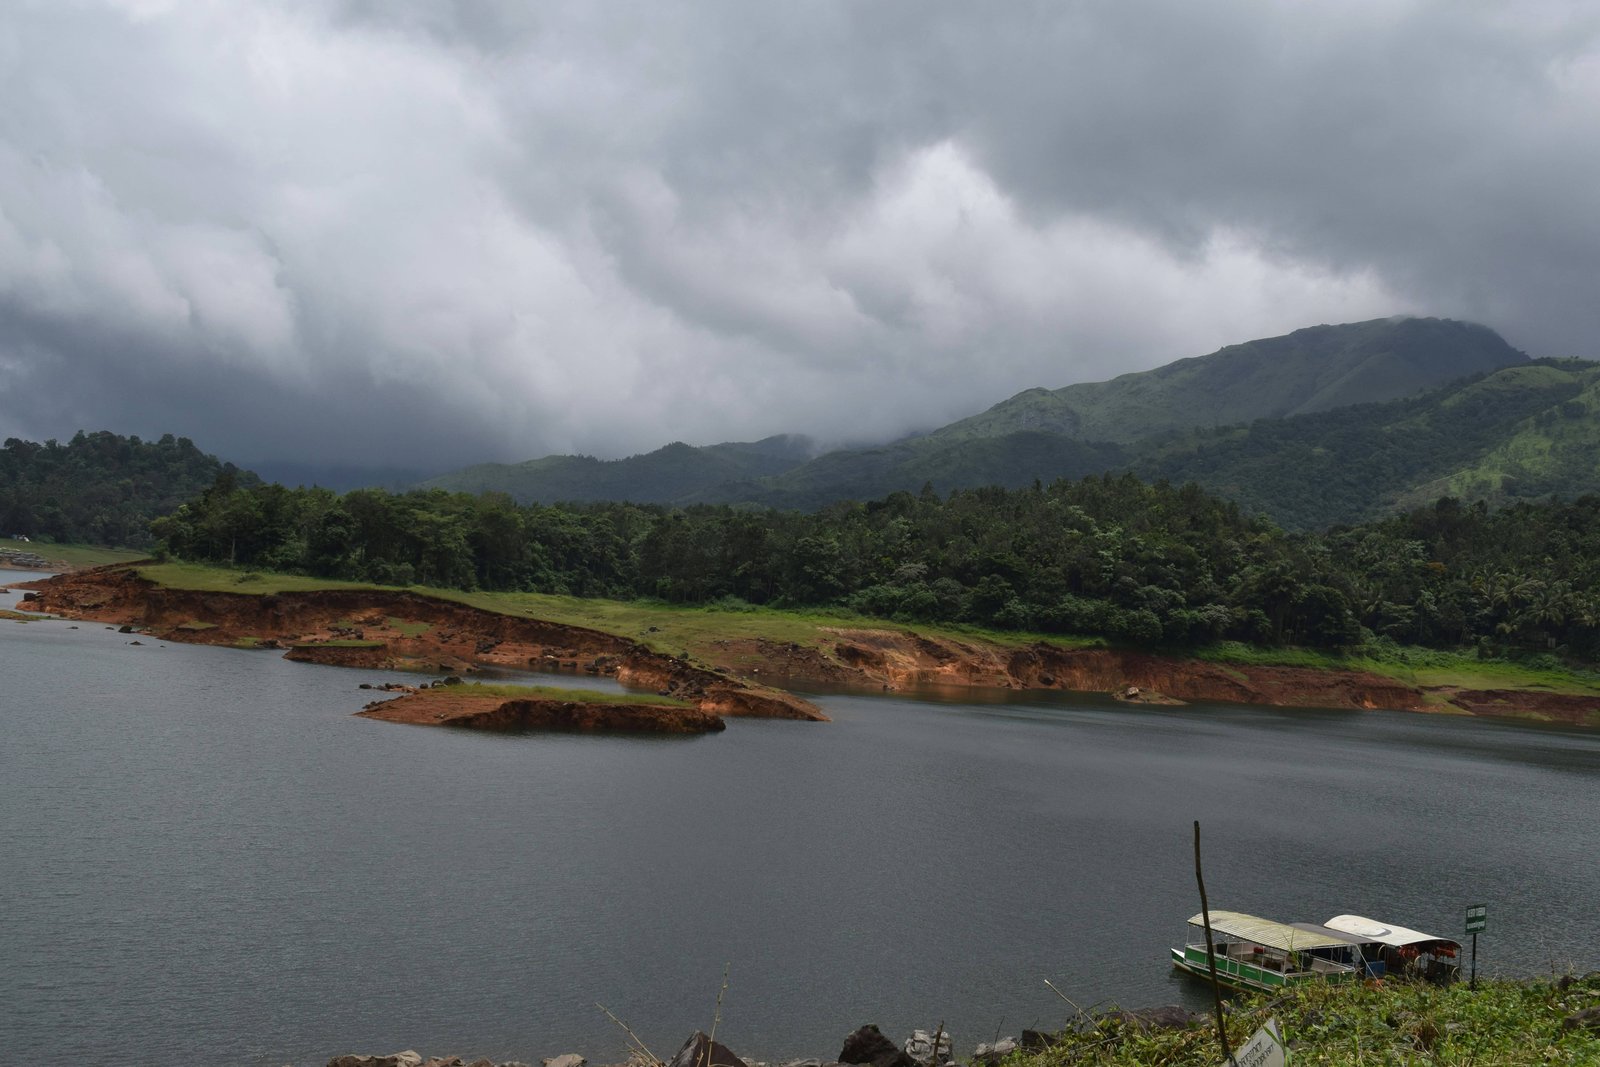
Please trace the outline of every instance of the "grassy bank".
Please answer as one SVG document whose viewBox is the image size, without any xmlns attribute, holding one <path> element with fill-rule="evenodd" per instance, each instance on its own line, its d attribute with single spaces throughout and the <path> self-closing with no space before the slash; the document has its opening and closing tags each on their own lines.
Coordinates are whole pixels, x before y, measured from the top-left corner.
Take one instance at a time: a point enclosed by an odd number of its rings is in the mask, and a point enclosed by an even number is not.
<svg viewBox="0 0 1600 1067">
<path fill-rule="evenodd" d="M 1369 648 L 1346 656 L 1300 648 L 1263 648 L 1235 642 L 1222 642 L 1193 652 L 1195 658 L 1226 664 L 1303 667 L 1317 669 L 1346 669 L 1366 671 L 1419 687 L 1452 686 L 1465 688 L 1522 690 L 1600 695 L 1600 674 L 1564 668 L 1558 665 L 1536 666 L 1508 660 L 1483 659 L 1469 653 L 1391 645 Z"/>
<path fill-rule="evenodd" d="M 1526 1065 L 1600 1065 L 1600 1036 L 1582 1027 L 1564 1028 L 1567 1017 L 1600 1003 L 1600 974 L 1563 987 L 1552 981 L 1480 981 L 1475 992 L 1464 981 L 1446 988 L 1410 983 L 1305 986 L 1277 996 L 1234 1001 L 1228 1016 L 1228 1036 L 1235 1051 L 1271 1017 L 1279 1020 L 1295 1067 L 1369 1067 L 1422 1064 L 1450 1067 L 1522 1067 Z M 1040 1053 L 1018 1053 L 1007 1061 L 1007 1067 L 1149 1067 L 1214 1067 L 1223 1062 L 1214 1023 L 1191 1030 L 1145 1031 L 1114 1015 L 1065 1033 L 1060 1044 Z"/>
<path fill-rule="evenodd" d="M 905 624 L 838 611 L 794 612 L 748 607 L 670 605 L 658 602 L 632 602 L 530 593 L 478 592 L 411 586 L 411 591 L 511 616 L 533 617 L 627 636 L 663 653 L 685 653 L 702 660 L 739 658 L 725 653 L 728 642 L 753 640 L 813 647 L 832 641 L 831 629 L 842 627 L 915 632 L 928 636 L 1018 649 L 1041 641 L 1062 648 L 1107 647 L 1103 639 L 997 631 L 967 627 Z M 1600 695 L 1600 675 L 1554 667 L 1536 667 L 1464 654 L 1390 645 L 1349 656 L 1296 648 L 1268 648 L 1226 642 L 1194 650 L 1174 650 L 1169 654 L 1224 664 L 1286 666 L 1326 670 L 1363 670 L 1418 687 L 1446 686 Z M 393 589 L 365 584 L 182 563 L 163 563 L 139 567 L 140 575 L 170 588 L 259 594 L 337 589 Z"/>
<path fill-rule="evenodd" d="M 53 544 L 34 541 L 19 541 L 8 538 L 0 538 L 0 549 L 9 549 L 34 554 L 63 569 L 77 569 L 115 563 L 124 563 L 148 557 L 149 552 L 98 546 Z"/>
<path fill-rule="evenodd" d="M 691 702 L 655 694 L 572 688 L 507 684 L 465 683 L 459 685 L 437 686 L 419 691 L 416 696 L 425 699 L 431 697 L 476 697 L 506 699 L 539 700 L 616 705 L 647 705 L 673 707 L 691 707 Z"/>
</svg>

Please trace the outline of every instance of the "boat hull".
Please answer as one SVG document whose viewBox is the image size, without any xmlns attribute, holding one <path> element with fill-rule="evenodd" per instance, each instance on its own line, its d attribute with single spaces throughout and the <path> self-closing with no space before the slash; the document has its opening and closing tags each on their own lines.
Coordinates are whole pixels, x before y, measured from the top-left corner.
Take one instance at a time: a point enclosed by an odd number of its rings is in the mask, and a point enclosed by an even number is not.
<svg viewBox="0 0 1600 1067">
<path fill-rule="evenodd" d="M 1236 991 L 1249 992 L 1270 992 L 1289 987 L 1318 982 L 1340 982 L 1356 978 L 1355 972 L 1340 971 L 1328 972 L 1298 972 L 1284 973 L 1220 955 L 1216 961 L 1218 983 Z M 1191 947 L 1171 949 L 1172 965 L 1178 970 L 1208 981 L 1211 977 L 1206 951 Z"/>
</svg>

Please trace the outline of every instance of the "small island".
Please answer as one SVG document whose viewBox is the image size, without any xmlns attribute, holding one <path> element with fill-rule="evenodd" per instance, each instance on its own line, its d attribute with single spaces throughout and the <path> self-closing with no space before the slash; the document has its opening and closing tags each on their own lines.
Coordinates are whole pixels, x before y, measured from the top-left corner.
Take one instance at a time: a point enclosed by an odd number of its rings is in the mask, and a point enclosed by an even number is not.
<svg viewBox="0 0 1600 1067">
<path fill-rule="evenodd" d="M 457 684 L 438 684 L 370 704 L 357 715 L 386 722 L 507 732 L 544 731 L 583 733 L 698 734 L 723 731 L 727 726 L 720 715 L 700 709 L 685 701 L 642 694 L 617 694 L 589 690 L 532 686 L 461 684 L 458 679 L 449 679 Z"/>
</svg>

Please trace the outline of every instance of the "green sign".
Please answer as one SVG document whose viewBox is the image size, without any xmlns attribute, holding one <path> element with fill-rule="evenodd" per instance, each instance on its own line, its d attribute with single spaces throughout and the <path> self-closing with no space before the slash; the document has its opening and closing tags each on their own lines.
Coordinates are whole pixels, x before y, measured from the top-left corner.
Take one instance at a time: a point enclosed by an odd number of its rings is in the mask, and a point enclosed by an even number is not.
<svg viewBox="0 0 1600 1067">
<path fill-rule="evenodd" d="M 1484 931 L 1486 927 L 1487 905 L 1477 905 L 1466 908 L 1465 932 L 1471 934 Z"/>
</svg>

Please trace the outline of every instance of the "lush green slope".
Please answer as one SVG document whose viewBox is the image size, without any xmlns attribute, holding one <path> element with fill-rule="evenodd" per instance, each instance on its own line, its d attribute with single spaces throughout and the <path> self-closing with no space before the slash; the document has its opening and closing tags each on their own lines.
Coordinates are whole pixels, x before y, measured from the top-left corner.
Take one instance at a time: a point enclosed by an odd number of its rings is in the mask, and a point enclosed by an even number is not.
<svg viewBox="0 0 1600 1067">
<path fill-rule="evenodd" d="M 1475 377 L 1408 399 L 1177 435 L 1136 445 L 1127 466 L 1144 477 L 1196 483 L 1290 527 L 1309 529 L 1370 519 L 1450 495 L 1495 502 L 1600 491 L 1600 364 L 1577 361 L 1542 361 Z"/>
<path fill-rule="evenodd" d="M 504 491 L 520 502 L 581 502 L 609 500 L 649 503 L 669 502 L 687 497 L 712 486 L 758 478 L 787 471 L 811 458 L 810 441 L 802 436 L 778 435 L 753 443 L 734 442 L 696 448 L 677 441 L 653 452 L 611 461 L 572 455 L 549 456 L 517 464 L 482 464 L 422 482 L 421 488 L 471 492 Z"/>
<path fill-rule="evenodd" d="M 1287 335 L 1230 346 L 1209 355 L 1181 360 L 1153 370 L 1123 375 L 1110 381 L 1073 385 L 1052 391 L 1035 388 L 929 435 L 934 440 L 960 440 L 1029 431 L 1053 432 L 1085 440 L 1129 442 L 1168 430 L 1221 425 L 1321 411 L 1354 404 L 1391 400 L 1477 373 L 1524 362 L 1528 358 L 1487 327 L 1445 319 L 1402 318 L 1304 328 Z"/>
<path fill-rule="evenodd" d="M 939 491 L 995 485 L 1011 488 L 1027 487 L 1037 480 L 1073 479 L 1125 466 L 1129 455 L 1121 445 L 1080 441 L 1057 434 L 1022 432 L 1000 437 L 959 442 L 934 442 L 919 438 L 871 449 L 843 450 L 829 453 L 783 474 L 756 482 L 724 484 L 695 494 L 679 503 L 749 503 L 810 510 L 842 499 L 865 500 L 929 485 Z"/>
<path fill-rule="evenodd" d="M 1397 499 L 1404 506 L 1445 495 L 1500 502 L 1557 494 L 1569 496 L 1600 491 L 1600 365 L 1589 363 L 1569 363 L 1565 365 L 1571 378 L 1582 386 L 1570 397 L 1516 423 L 1509 435 L 1474 461 L 1457 466 L 1440 478 L 1413 487 Z"/>
<path fill-rule="evenodd" d="M 863 499 L 930 483 L 939 490 L 993 484 L 1016 487 L 1057 477 L 1075 477 L 1121 466 L 1128 457 L 1116 446 L 1175 429 L 1236 423 L 1399 397 L 1469 375 L 1527 360 L 1488 327 L 1439 319 L 1387 319 L 1303 329 L 1286 336 L 1249 342 L 1107 382 L 1029 390 L 987 411 L 920 437 L 872 448 L 837 451 L 812 459 L 805 438 L 783 437 L 697 448 L 675 443 L 655 452 L 610 462 L 578 456 L 553 456 L 514 465 L 485 464 L 429 480 L 421 488 L 507 492 L 520 501 L 746 502 L 809 508 L 840 499 Z"/>
<path fill-rule="evenodd" d="M 153 543 L 147 524 L 214 483 L 224 472 L 243 486 L 256 484 L 256 477 L 199 450 L 190 440 L 166 435 L 156 442 L 102 431 L 90 434 L 80 432 L 65 446 L 53 440 L 41 444 L 10 438 L 0 450 L 0 533 L 63 542 L 142 547 Z"/>
<path fill-rule="evenodd" d="M 1591 364 L 1532 362 L 1486 327 L 1448 320 L 1412 318 L 1308 328 L 1105 382 L 1026 391 L 986 412 L 923 436 L 872 448 L 835 451 L 807 460 L 804 440 L 789 438 L 697 448 L 680 444 L 618 462 L 554 456 L 515 466 L 482 466 L 433 480 L 425 486 L 469 491 L 502 490 L 522 501 L 629 500 L 644 503 L 732 503 L 810 509 L 843 499 L 864 500 L 930 485 L 938 491 L 994 485 L 1013 488 L 1112 470 L 1199 484 L 1294 528 L 1310 528 L 1365 519 L 1450 494 L 1499 501 L 1600 489 L 1600 393 Z"/>
<path fill-rule="evenodd" d="M 1145 478 L 1195 483 L 1292 528 L 1307 529 L 1364 520 L 1451 495 L 1497 502 L 1600 490 L 1600 364 L 1577 361 L 1539 361 L 1478 375 L 1405 399 L 1223 427 L 1170 432 L 1129 444 L 1084 442 L 1059 434 L 1025 430 L 995 437 L 951 440 L 934 436 L 876 449 L 832 453 L 763 483 L 721 487 L 695 500 L 813 508 L 839 498 L 867 499 L 929 483 L 941 491 L 994 484 L 1013 488 L 1104 471 L 1131 471 Z"/>
</svg>

